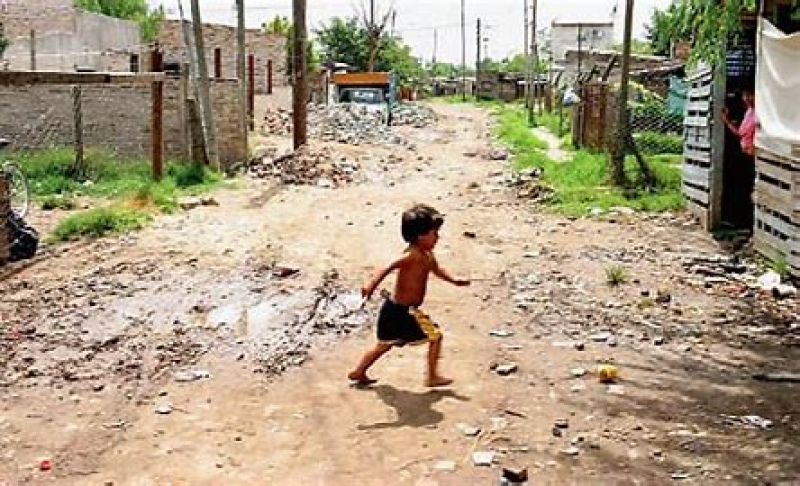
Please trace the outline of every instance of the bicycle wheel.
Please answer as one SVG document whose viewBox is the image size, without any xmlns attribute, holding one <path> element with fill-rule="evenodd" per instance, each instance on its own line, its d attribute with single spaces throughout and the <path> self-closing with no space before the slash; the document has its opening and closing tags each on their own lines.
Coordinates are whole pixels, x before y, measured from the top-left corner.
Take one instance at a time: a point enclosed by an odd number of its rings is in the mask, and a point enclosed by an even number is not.
<svg viewBox="0 0 800 486">
<path fill-rule="evenodd" d="M 20 218 L 24 218 L 27 214 L 30 200 L 29 189 L 26 177 L 19 166 L 12 162 L 7 162 L 3 167 L 3 171 L 7 174 L 9 185 L 9 201 L 10 209 Z"/>
</svg>

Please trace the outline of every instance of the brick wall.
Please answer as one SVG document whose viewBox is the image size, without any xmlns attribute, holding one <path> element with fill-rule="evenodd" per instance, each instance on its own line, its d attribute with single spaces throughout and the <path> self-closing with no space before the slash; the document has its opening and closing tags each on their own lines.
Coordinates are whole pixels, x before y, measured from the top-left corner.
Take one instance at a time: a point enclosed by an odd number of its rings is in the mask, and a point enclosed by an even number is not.
<svg viewBox="0 0 800 486">
<path fill-rule="evenodd" d="M 125 157 L 149 158 L 151 154 L 151 86 L 131 76 L 128 83 L 122 81 L 109 84 L 81 84 L 83 95 L 84 140 L 87 147 L 102 147 Z M 72 146 L 74 138 L 74 116 L 72 86 L 68 84 L 28 84 L 19 86 L 0 86 L 0 130 L 0 137 L 11 139 L 13 149 L 35 149 L 56 146 Z M 238 81 L 223 81 L 213 83 L 211 93 L 217 131 L 221 162 L 226 165 L 244 160 L 242 133 L 239 127 Z M 164 91 L 164 136 L 166 157 L 185 160 L 189 158 L 191 138 L 187 123 L 188 115 L 185 108 L 186 82 L 183 78 L 166 78 Z"/>
<path fill-rule="evenodd" d="M 257 29 L 247 29 L 246 34 L 246 55 L 254 54 L 256 63 L 255 76 L 256 93 L 263 94 L 266 90 L 266 70 L 267 60 L 273 60 L 273 82 L 275 86 L 283 86 L 289 84 L 286 75 L 286 41 L 284 36 L 272 34 L 266 34 Z M 222 56 L 222 78 L 236 78 L 236 29 L 229 26 L 214 24 L 203 24 L 203 33 L 206 51 L 206 57 L 210 76 L 214 76 L 214 48 L 220 48 Z M 177 20 L 166 20 L 163 25 L 158 40 L 159 45 L 164 52 L 164 58 L 167 62 L 172 61 L 183 63 L 188 62 L 181 22 Z"/>
<path fill-rule="evenodd" d="M 28 37 L 32 28 L 40 33 L 51 32 L 75 32 L 75 11 L 72 0 L 2 0 L 0 4 L 0 20 L 4 27 L 6 36 L 10 39 L 21 37 Z"/>
</svg>

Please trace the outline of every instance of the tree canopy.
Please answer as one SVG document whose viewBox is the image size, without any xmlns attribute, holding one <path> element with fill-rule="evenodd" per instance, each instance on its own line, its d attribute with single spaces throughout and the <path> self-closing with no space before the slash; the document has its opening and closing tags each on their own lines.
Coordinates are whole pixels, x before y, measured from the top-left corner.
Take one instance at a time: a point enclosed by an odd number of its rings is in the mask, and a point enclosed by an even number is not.
<svg viewBox="0 0 800 486">
<path fill-rule="evenodd" d="M 712 64 L 719 64 L 724 58 L 724 49 L 727 42 L 737 37 L 741 31 L 741 13 L 754 11 L 756 7 L 756 0 L 675 0 L 666 10 L 655 10 L 648 26 L 648 38 L 655 53 L 668 54 L 672 42 L 685 40 L 692 41 L 691 60 L 696 61 L 702 60 Z"/>
<path fill-rule="evenodd" d="M 88 11 L 98 13 L 112 17 L 134 21 L 139 24 L 142 37 L 145 41 L 149 41 L 153 40 L 157 37 L 160 26 L 165 17 L 164 9 L 161 7 L 151 10 L 146 0 L 74 0 L 75 7 Z"/>
<path fill-rule="evenodd" d="M 328 62 L 342 62 L 362 71 L 367 70 L 370 62 L 370 33 L 355 17 L 349 18 L 343 18 L 335 17 L 326 25 L 314 32 L 323 56 Z M 375 56 L 374 69 L 378 71 L 394 71 L 404 83 L 414 81 L 421 77 L 422 69 L 419 60 L 412 55 L 410 47 L 403 43 L 400 38 L 382 34 Z"/>
</svg>

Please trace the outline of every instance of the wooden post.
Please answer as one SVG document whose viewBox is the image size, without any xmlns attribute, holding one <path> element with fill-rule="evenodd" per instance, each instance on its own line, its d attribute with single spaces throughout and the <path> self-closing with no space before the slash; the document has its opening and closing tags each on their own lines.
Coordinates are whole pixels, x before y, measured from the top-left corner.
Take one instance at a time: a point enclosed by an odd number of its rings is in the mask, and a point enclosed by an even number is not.
<svg viewBox="0 0 800 486">
<path fill-rule="evenodd" d="M 203 117 L 207 152 L 211 163 L 217 171 L 221 170 L 216 134 L 215 122 L 211 104 L 208 69 L 203 31 L 201 14 L 199 4 L 199 0 L 191 0 L 192 12 L 192 21 L 194 36 L 195 49 L 198 73 L 198 87 L 200 102 L 200 107 L 203 113 Z"/>
<path fill-rule="evenodd" d="M 152 173 L 154 181 L 159 181 L 163 178 L 164 162 L 163 125 L 164 81 L 159 80 L 152 83 L 152 148 Z"/>
<path fill-rule="evenodd" d="M 293 72 L 293 146 L 295 150 L 307 144 L 307 123 L 308 83 L 306 63 L 307 44 L 306 11 L 306 0 L 293 0 L 293 21 L 294 25 L 293 36 L 294 55 Z"/>
<path fill-rule="evenodd" d="M 221 48 L 218 47 L 214 49 L 214 77 L 218 80 L 222 78 L 222 55 Z"/>
<path fill-rule="evenodd" d="M 10 236 L 8 233 L 8 224 L 7 220 L 10 209 L 9 182 L 4 173 L 0 171 L 0 266 L 7 262 L 10 256 Z"/>
<path fill-rule="evenodd" d="M 242 136 L 242 153 L 245 160 L 249 154 L 248 135 L 249 117 L 248 88 L 249 84 L 246 84 L 246 78 L 247 74 L 246 69 L 246 26 L 244 4 L 244 0 L 235 0 L 237 11 L 237 76 L 239 83 L 239 103 L 241 108 L 240 121 L 240 125 Z"/>
<path fill-rule="evenodd" d="M 266 81 L 266 93 L 269 95 L 273 94 L 273 63 L 271 59 L 267 60 Z"/>
<path fill-rule="evenodd" d="M 82 88 L 76 85 L 72 87 L 74 126 L 75 158 L 74 163 L 74 170 L 75 174 L 84 175 L 84 150 L 83 135 L 82 112 Z"/>
<path fill-rule="evenodd" d="M 614 184 L 619 185 L 623 183 L 625 178 L 624 169 L 625 147 L 630 128 L 629 126 L 628 99 L 629 87 L 631 46 L 634 0 L 627 0 L 626 5 L 625 19 L 623 41 L 623 50 L 621 64 L 621 78 L 619 92 L 617 129 L 619 132 L 617 136 L 611 163 L 611 169 L 612 180 Z"/>
<path fill-rule="evenodd" d="M 32 29 L 30 31 L 30 61 L 31 71 L 36 71 L 37 68 L 36 63 L 36 31 Z"/>
<path fill-rule="evenodd" d="M 255 94 L 255 56 L 252 54 L 248 54 L 248 73 L 247 112 L 250 130 L 254 129 Z"/>
</svg>

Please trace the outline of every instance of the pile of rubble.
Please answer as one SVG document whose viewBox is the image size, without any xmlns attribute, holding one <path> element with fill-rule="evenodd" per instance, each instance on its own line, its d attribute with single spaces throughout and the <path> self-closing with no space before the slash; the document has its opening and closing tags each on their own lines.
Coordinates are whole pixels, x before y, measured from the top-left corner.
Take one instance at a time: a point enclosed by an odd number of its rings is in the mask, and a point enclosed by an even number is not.
<svg viewBox="0 0 800 486">
<path fill-rule="evenodd" d="M 380 112 L 369 110 L 364 105 L 348 104 L 337 104 L 333 105 L 309 105 L 308 122 L 309 137 L 325 141 L 343 143 L 352 145 L 371 144 L 383 144 L 406 145 L 407 141 L 402 137 L 394 133 L 390 127 L 386 125 Z M 284 109 L 267 110 L 261 129 L 265 135 L 274 135 L 284 136 L 292 134 L 292 112 Z"/>
<path fill-rule="evenodd" d="M 426 106 L 413 103 L 404 103 L 393 106 L 392 113 L 392 126 L 409 126 L 417 128 L 425 128 L 434 125 L 437 121 L 437 117 L 433 110 Z"/>
<path fill-rule="evenodd" d="M 356 175 L 360 168 L 358 163 L 337 155 L 331 148 L 312 149 L 307 147 L 303 147 L 297 151 L 278 156 L 274 153 L 261 156 L 251 161 L 249 172 L 251 176 L 259 178 L 275 178 L 281 180 L 284 184 L 305 185 L 314 185 L 331 188 L 340 187 L 354 181 Z"/>
<path fill-rule="evenodd" d="M 268 109 L 265 114 L 261 129 L 263 133 L 271 135 L 287 136 L 292 133 L 292 111 L 280 108 L 275 109 Z"/>
<path fill-rule="evenodd" d="M 533 168 L 513 173 L 506 177 L 506 185 L 515 189 L 518 198 L 527 199 L 539 202 L 544 202 L 550 199 L 554 194 L 553 188 L 541 181 L 541 177 L 544 171 L 540 168 Z"/>
</svg>

